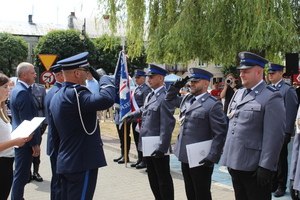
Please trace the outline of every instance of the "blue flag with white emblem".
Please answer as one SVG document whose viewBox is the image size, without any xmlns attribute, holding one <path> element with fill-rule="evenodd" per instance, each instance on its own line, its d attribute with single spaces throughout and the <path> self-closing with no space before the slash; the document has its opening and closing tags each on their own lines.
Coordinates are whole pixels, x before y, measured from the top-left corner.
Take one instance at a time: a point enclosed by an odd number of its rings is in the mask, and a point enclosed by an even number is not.
<svg viewBox="0 0 300 200">
<path fill-rule="evenodd" d="M 120 122 L 120 127 L 122 123 L 122 122 L 127 115 L 131 112 L 130 92 L 129 76 L 128 73 L 127 65 L 126 56 L 124 52 L 120 51 L 119 57 L 115 71 L 115 81 L 116 91 L 118 91 L 118 95 L 116 95 L 116 98 L 115 103 L 119 104 L 120 106 L 120 114 L 119 112 L 120 118 L 119 116 Z"/>
</svg>

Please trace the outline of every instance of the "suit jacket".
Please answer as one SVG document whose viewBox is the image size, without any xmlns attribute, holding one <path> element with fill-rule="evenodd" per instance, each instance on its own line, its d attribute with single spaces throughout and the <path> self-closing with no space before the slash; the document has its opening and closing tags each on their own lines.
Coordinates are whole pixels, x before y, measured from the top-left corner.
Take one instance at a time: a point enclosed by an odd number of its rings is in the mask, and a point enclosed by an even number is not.
<svg viewBox="0 0 300 200">
<path fill-rule="evenodd" d="M 289 84 L 284 82 L 284 80 L 281 80 L 277 85 L 276 87 L 280 92 L 281 93 L 284 100 L 284 104 L 286 111 L 286 124 L 285 133 L 291 134 L 294 133 L 294 126 L 297 113 L 298 105 L 298 98 L 295 89 Z"/>
<path fill-rule="evenodd" d="M 229 126 L 223 154 L 221 160 L 221 164 L 236 170 L 249 171 L 255 171 L 259 166 L 276 172 L 280 151 L 284 140 L 285 120 L 285 111 L 283 99 L 281 93 L 273 87 L 267 86 L 265 82 L 263 81 L 243 99 L 241 99 L 246 89 L 244 88 L 238 90 L 233 97 L 228 108 Z"/>
<path fill-rule="evenodd" d="M 103 144 L 100 135 L 100 130 L 97 118 L 97 111 L 107 109 L 113 105 L 115 99 L 116 91 L 114 87 L 110 87 L 107 85 L 112 85 L 111 78 L 106 76 L 101 78 L 99 85 L 103 89 L 100 89 L 99 94 L 93 94 L 85 87 L 69 82 L 64 82 L 61 87 L 52 98 L 49 111 L 51 120 L 49 120 L 58 133 L 60 141 L 57 159 L 57 173 L 59 174 L 80 172 L 101 167 L 106 165 L 103 149 Z M 80 118 L 80 114 L 82 116 L 83 124 Z"/>
<path fill-rule="evenodd" d="M 172 105 L 180 108 L 180 115 L 181 123 L 180 132 L 176 143 L 174 149 L 174 153 L 178 158 L 180 162 L 188 163 L 188 159 L 186 149 L 186 145 L 213 139 L 211 149 L 207 157 L 211 162 L 218 163 L 224 145 L 226 134 L 226 127 L 227 122 L 226 122 L 221 101 L 207 93 L 204 94 L 201 98 L 196 101 L 191 105 L 192 94 L 188 94 L 184 97 L 177 96 L 179 90 L 171 85 L 166 96 L 166 101 Z"/>
<path fill-rule="evenodd" d="M 175 124 L 175 119 L 173 115 L 174 113 L 174 107 L 165 102 L 166 88 L 162 87 L 157 93 L 150 98 L 149 97 L 151 93 L 147 96 L 145 101 L 144 106 L 137 111 L 133 112 L 132 114 L 135 119 L 142 118 L 142 126 L 141 126 L 138 150 L 142 152 L 142 145 L 141 138 L 148 136 L 160 136 L 160 142 L 159 146 L 157 150 L 162 151 L 160 152 L 166 153 L 171 146 L 170 145 L 172 134 Z"/>
<path fill-rule="evenodd" d="M 293 146 L 291 162 L 290 175 L 290 179 L 293 180 L 294 180 L 294 189 L 300 191 L 300 156 L 299 152 L 300 148 L 300 109 L 298 109 L 298 113 L 296 121 L 296 125 L 297 129 L 295 134 Z"/>
<path fill-rule="evenodd" d="M 54 152 L 58 153 L 59 143 L 59 137 L 57 132 L 50 122 L 48 121 L 51 120 L 50 113 L 50 103 L 53 96 L 62 86 L 62 84 L 58 82 L 56 82 L 55 81 L 54 86 L 52 86 L 48 92 L 45 97 L 44 106 L 45 108 L 47 121 L 49 122 L 48 128 L 47 139 L 47 155 L 52 156 Z"/>
<path fill-rule="evenodd" d="M 24 120 L 29 120 L 29 121 L 38 116 L 38 110 L 34 102 L 34 100 L 31 92 L 23 83 L 19 82 L 18 81 L 16 85 L 11 92 L 10 97 L 10 104 L 12 119 L 12 128 L 13 130 L 17 128 Z M 40 144 L 41 139 L 40 130 L 38 127 L 34 132 L 33 138 L 22 147 L 26 147 L 33 146 Z"/>
</svg>

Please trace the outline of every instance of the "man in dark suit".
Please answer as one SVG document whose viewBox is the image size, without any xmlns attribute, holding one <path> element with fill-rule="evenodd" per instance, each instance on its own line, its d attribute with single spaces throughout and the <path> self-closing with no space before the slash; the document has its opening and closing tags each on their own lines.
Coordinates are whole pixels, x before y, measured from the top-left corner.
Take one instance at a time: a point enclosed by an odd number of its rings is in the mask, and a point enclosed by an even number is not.
<svg viewBox="0 0 300 200">
<path fill-rule="evenodd" d="M 103 75 L 99 83 L 99 94 L 93 94 L 84 86 L 87 75 L 92 70 L 87 61 L 88 52 L 84 52 L 60 61 L 56 63 L 61 65 L 65 79 L 60 90 L 57 91 L 50 103 L 50 119 L 49 121 L 58 133 L 60 141 L 57 159 L 57 172 L 60 176 L 61 180 L 61 199 L 66 200 L 82 199 L 89 200 L 93 199 L 94 192 L 96 185 L 98 172 L 98 168 L 106 166 L 106 161 L 104 155 L 97 116 L 97 111 L 107 109 L 113 105 L 116 94 L 116 90 L 112 78 Z"/>
<path fill-rule="evenodd" d="M 10 95 L 10 105 L 12 116 L 12 124 L 13 130 L 19 126 L 24 120 L 29 120 L 29 121 L 38 116 L 38 110 L 34 102 L 31 90 L 31 86 L 34 82 L 36 77 L 36 73 L 32 64 L 25 62 L 21 62 L 17 67 L 16 73 L 18 77 L 18 81 L 16 85 L 12 91 Z M 34 134 L 32 140 L 28 142 L 23 146 L 15 149 L 15 165 L 14 178 L 12 187 L 11 198 L 13 200 L 23 200 L 24 188 L 30 176 L 30 169 L 32 161 L 32 156 L 36 157 L 40 155 L 40 148 L 39 146 L 41 137 L 39 128 L 34 131 Z"/>
<path fill-rule="evenodd" d="M 183 97 L 177 95 L 181 87 L 186 84 L 189 77 L 177 80 L 174 84 L 171 85 L 166 96 L 166 101 L 172 105 L 180 108 L 180 122 L 181 126 L 177 141 L 174 148 L 174 153 L 181 163 L 181 168 L 184 179 L 187 199 L 197 199 L 210 200 L 212 199 L 210 190 L 211 186 L 211 176 L 213 172 L 214 163 L 218 163 L 221 155 L 226 135 L 226 122 L 221 101 L 207 92 L 210 80 L 213 74 L 205 70 L 197 68 L 190 68 L 190 93 Z M 200 161 L 199 166 L 190 168 L 186 147 L 191 144 L 205 141 L 212 140 L 212 144 L 207 157 Z"/>
<path fill-rule="evenodd" d="M 280 152 L 284 140 L 285 116 L 284 102 L 281 93 L 275 88 L 266 84 L 263 79 L 265 64 L 269 62 L 264 58 L 249 52 L 239 52 L 240 62 L 240 66 L 236 69 L 240 69 L 240 75 L 244 88 L 239 89 L 232 98 L 228 108 L 229 125 L 223 153 L 221 160 L 221 164 L 227 166 L 231 175 L 236 199 L 239 200 L 271 200 L 271 179 L 272 171 L 276 171 Z"/>
<path fill-rule="evenodd" d="M 137 70 L 135 73 L 135 81 L 138 86 L 134 89 L 131 100 L 132 104 L 133 111 L 139 110 L 144 104 L 146 98 L 148 94 L 152 92 L 152 89 L 145 83 L 146 79 L 146 73 L 142 70 Z M 132 129 L 135 143 L 138 153 L 138 159 L 135 163 L 131 164 L 131 167 L 135 167 L 138 169 L 146 168 L 146 162 L 144 158 L 143 157 L 143 152 L 138 150 L 139 136 L 139 130 L 140 132 L 142 122 L 140 118 L 137 120 L 132 122 Z"/>
<path fill-rule="evenodd" d="M 34 101 L 38 109 L 38 117 L 46 117 L 46 115 L 44 105 L 45 98 L 46 94 L 46 90 L 44 86 L 40 84 L 36 83 L 35 82 L 32 86 L 32 92 Z M 31 177 L 30 178 L 31 180 L 35 180 L 38 182 L 42 182 L 43 180 L 39 173 L 40 160 L 40 156 L 36 156 L 38 157 L 33 157 L 33 162 L 32 160 L 33 166 L 33 172 Z M 41 142 L 42 140 L 42 136 L 46 129 L 48 124 L 47 120 L 44 120 L 40 126 L 41 138 Z"/>
<path fill-rule="evenodd" d="M 153 64 L 150 64 L 149 70 L 147 74 L 150 87 L 154 90 L 146 98 L 144 105 L 138 110 L 130 114 L 127 120 L 137 119 L 142 118 L 142 126 L 140 131 L 139 148 L 138 146 L 139 151 L 142 151 L 142 138 L 150 136 L 160 136 L 160 141 L 156 149 L 152 154 L 151 157 L 146 157 L 148 177 L 152 191 L 156 199 L 161 199 L 165 200 L 170 199 L 174 199 L 174 192 L 173 181 L 170 172 L 170 167 L 169 162 L 170 158 L 169 155 L 165 155 L 170 148 L 171 135 L 175 125 L 175 118 L 173 117 L 174 111 L 174 107 L 165 102 L 166 89 L 164 86 L 164 78 L 168 72 L 160 67 Z"/>
<path fill-rule="evenodd" d="M 59 145 L 59 137 L 57 132 L 53 126 L 49 122 L 47 137 L 47 155 L 51 157 L 50 158 L 52 174 L 50 190 L 50 199 L 53 200 L 60 200 L 61 198 L 61 189 L 60 178 L 56 172 L 56 163 Z M 46 117 L 48 121 L 51 120 L 50 113 L 50 103 L 53 96 L 62 86 L 62 82 L 64 82 L 64 78 L 61 69 L 61 65 L 56 64 L 49 69 L 55 74 L 55 78 L 56 82 L 54 84 L 50 89 L 46 95 L 44 105 L 46 112 Z"/>
<path fill-rule="evenodd" d="M 287 162 L 288 154 L 288 144 L 291 140 L 291 136 L 294 132 L 294 126 L 297 113 L 298 103 L 298 98 L 295 90 L 290 84 L 286 83 L 283 79 L 283 71 L 285 67 L 281 65 L 270 62 L 268 70 L 268 76 L 272 86 L 279 90 L 284 100 L 284 104 L 286 112 L 285 114 L 286 118 L 286 124 L 284 133 L 285 135 L 284 142 L 280 154 L 277 171 L 274 173 L 272 181 L 272 191 L 275 191 L 274 196 L 276 197 L 280 197 L 284 195 L 286 190 L 287 177 L 288 171 L 288 160 Z"/>
</svg>

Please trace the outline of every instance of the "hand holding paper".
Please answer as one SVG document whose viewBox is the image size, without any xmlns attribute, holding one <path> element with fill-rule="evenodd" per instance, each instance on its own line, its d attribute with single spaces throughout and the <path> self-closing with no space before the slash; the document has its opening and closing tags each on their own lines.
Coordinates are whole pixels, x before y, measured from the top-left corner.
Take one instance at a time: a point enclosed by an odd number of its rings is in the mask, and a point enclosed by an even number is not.
<svg viewBox="0 0 300 200">
<path fill-rule="evenodd" d="M 163 158 L 164 157 L 164 153 L 158 150 L 156 150 L 150 155 L 153 156 L 156 158 Z"/>
<path fill-rule="evenodd" d="M 210 159 L 205 158 L 199 162 L 200 166 L 207 167 L 213 167 L 214 163 L 209 160 Z"/>
</svg>

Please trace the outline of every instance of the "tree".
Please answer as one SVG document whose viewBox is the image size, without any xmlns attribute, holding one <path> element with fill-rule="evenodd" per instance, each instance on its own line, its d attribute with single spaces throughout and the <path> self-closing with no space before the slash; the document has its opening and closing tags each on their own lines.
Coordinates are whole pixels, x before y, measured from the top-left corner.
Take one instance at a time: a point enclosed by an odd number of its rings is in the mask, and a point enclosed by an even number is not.
<svg viewBox="0 0 300 200">
<path fill-rule="evenodd" d="M 87 34 L 84 34 L 84 40 L 80 40 L 79 36 L 82 32 L 75 30 L 71 29 L 69 30 L 57 30 L 49 32 L 48 34 L 40 38 L 34 51 L 35 55 L 35 65 L 44 70 L 44 68 L 38 56 L 40 54 L 48 54 L 57 55 L 57 61 L 61 60 L 80 53 L 85 51 L 89 51 L 89 60 L 92 65 L 96 64 L 95 48 L 94 44 Z"/>
<path fill-rule="evenodd" d="M 278 62 L 283 61 L 285 53 L 292 52 L 297 52 L 299 49 L 299 40 L 296 28 L 295 18 L 292 8 L 296 8 L 298 2 L 291 5 L 290 0 L 245 0 L 241 1 L 231 0 L 147 0 L 126 0 L 126 4 L 121 0 L 97 0 L 108 7 L 107 12 L 109 12 L 113 20 L 111 26 L 117 25 L 117 19 L 120 21 L 126 19 L 127 27 L 126 33 L 128 53 L 131 56 L 136 56 L 135 50 L 144 45 L 143 40 L 146 37 L 147 47 L 148 62 L 157 62 L 171 64 L 180 62 L 185 63 L 197 58 L 204 62 L 211 62 L 225 64 L 237 63 L 237 53 L 243 51 L 250 51 L 265 57 L 273 62 Z"/>
<path fill-rule="evenodd" d="M 25 40 L 20 37 L 16 36 L 11 35 L 13 34 L 7 33 L 0 33 L 0 66 L 1 66 L 0 70 L 5 74 L 8 76 L 15 76 L 15 69 L 14 69 L 19 63 L 24 61 L 27 57 L 28 53 L 28 47 Z"/>
<path fill-rule="evenodd" d="M 96 59 L 98 64 L 93 67 L 97 68 L 95 69 L 102 68 L 108 73 L 114 73 L 115 69 L 118 59 L 119 53 L 122 49 L 121 43 L 121 39 L 122 38 L 114 36 L 104 35 L 102 37 L 98 38 L 93 41 L 95 45 L 96 49 Z M 133 75 L 134 74 L 134 70 L 138 69 L 142 69 L 147 67 L 145 50 L 143 47 L 140 53 L 135 57 L 128 60 L 127 62 L 129 74 Z"/>
</svg>

